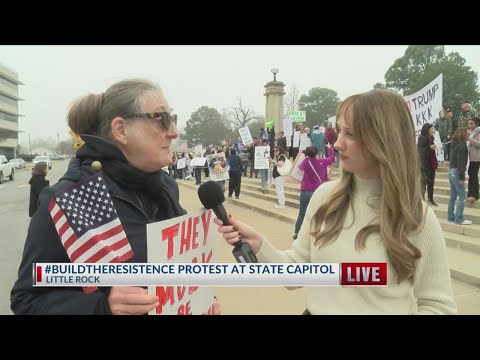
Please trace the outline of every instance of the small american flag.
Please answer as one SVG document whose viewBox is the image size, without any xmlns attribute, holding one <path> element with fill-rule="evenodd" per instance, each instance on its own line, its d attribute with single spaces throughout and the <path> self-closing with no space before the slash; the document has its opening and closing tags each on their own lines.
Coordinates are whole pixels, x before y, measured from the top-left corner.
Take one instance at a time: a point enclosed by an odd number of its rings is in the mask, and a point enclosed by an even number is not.
<svg viewBox="0 0 480 360">
<path fill-rule="evenodd" d="M 115 263 L 125 261 L 132 257 L 133 253 L 122 225 L 119 219 L 102 176 L 103 172 L 97 172 L 96 174 L 77 183 L 73 187 L 58 193 L 50 200 L 49 211 L 63 245 L 72 263 Z"/>
</svg>

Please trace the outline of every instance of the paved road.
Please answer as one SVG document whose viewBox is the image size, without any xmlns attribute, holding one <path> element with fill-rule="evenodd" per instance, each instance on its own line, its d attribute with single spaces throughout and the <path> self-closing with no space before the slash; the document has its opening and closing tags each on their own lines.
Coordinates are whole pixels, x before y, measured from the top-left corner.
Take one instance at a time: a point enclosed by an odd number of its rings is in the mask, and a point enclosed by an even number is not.
<svg viewBox="0 0 480 360">
<path fill-rule="evenodd" d="M 30 186 L 28 184 L 31 174 L 31 163 L 27 163 L 26 169 L 16 169 L 15 177 L 14 181 L 6 180 L 0 186 L 0 297 L 0 314 L 11 314 L 10 307 L 10 291 L 17 276 L 18 267 L 20 262 L 27 231 L 30 219 L 28 215 L 29 197 Z M 53 163 L 47 177 L 53 185 L 65 172 L 69 161 L 59 161 Z"/>
</svg>

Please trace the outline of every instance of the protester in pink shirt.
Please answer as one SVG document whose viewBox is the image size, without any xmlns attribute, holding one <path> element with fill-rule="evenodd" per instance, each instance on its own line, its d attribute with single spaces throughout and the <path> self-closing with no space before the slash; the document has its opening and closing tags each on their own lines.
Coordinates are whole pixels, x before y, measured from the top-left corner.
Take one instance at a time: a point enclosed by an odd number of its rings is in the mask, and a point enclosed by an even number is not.
<svg viewBox="0 0 480 360">
<path fill-rule="evenodd" d="M 304 172 L 301 184 L 300 205 L 298 217 L 295 226 L 295 231 L 293 239 L 297 239 L 297 235 L 303 222 L 307 207 L 314 192 L 320 185 L 328 180 L 327 168 L 334 163 L 335 159 L 333 148 L 330 144 L 327 144 L 328 152 L 328 158 L 322 158 L 320 159 L 316 158 L 319 150 L 314 146 L 308 147 L 305 151 L 306 157 L 304 161 L 299 165 L 299 169 Z"/>
</svg>

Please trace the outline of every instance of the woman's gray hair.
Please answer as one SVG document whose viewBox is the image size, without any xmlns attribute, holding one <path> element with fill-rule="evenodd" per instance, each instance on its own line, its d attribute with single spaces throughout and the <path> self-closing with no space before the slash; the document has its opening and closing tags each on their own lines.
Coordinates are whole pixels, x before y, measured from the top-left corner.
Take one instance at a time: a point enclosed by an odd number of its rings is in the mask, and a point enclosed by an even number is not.
<svg viewBox="0 0 480 360">
<path fill-rule="evenodd" d="M 118 82 L 112 85 L 103 94 L 90 94 L 79 99 L 72 106 L 67 116 L 68 124 L 72 130 L 78 134 L 86 134 L 95 135 L 108 140 L 110 139 L 111 130 L 110 128 L 112 120 L 116 117 L 121 117 L 126 118 L 134 114 L 143 112 L 143 109 L 148 98 L 152 93 L 163 96 L 161 89 L 151 81 L 140 79 L 130 79 Z"/>
</svg>

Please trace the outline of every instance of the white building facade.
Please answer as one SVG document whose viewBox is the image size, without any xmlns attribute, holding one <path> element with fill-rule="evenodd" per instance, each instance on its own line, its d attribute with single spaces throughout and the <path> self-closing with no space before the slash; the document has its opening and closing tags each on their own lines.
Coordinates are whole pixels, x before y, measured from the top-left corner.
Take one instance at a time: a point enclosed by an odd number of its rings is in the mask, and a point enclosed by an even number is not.
<svg viewBox="0 0 480 360">
<path fill-rule="evenodd" d="M 24 100 L 18 97 L 18 85 L 24 85 L 18 79 L 18 74 L 4 65 L 0 63 L 0 154 L 4 155 L 9 159 L 15 158 L 18 145 L 18 118 L 23 115 L 18 114 L 18 101 Z"/>
</svg>

